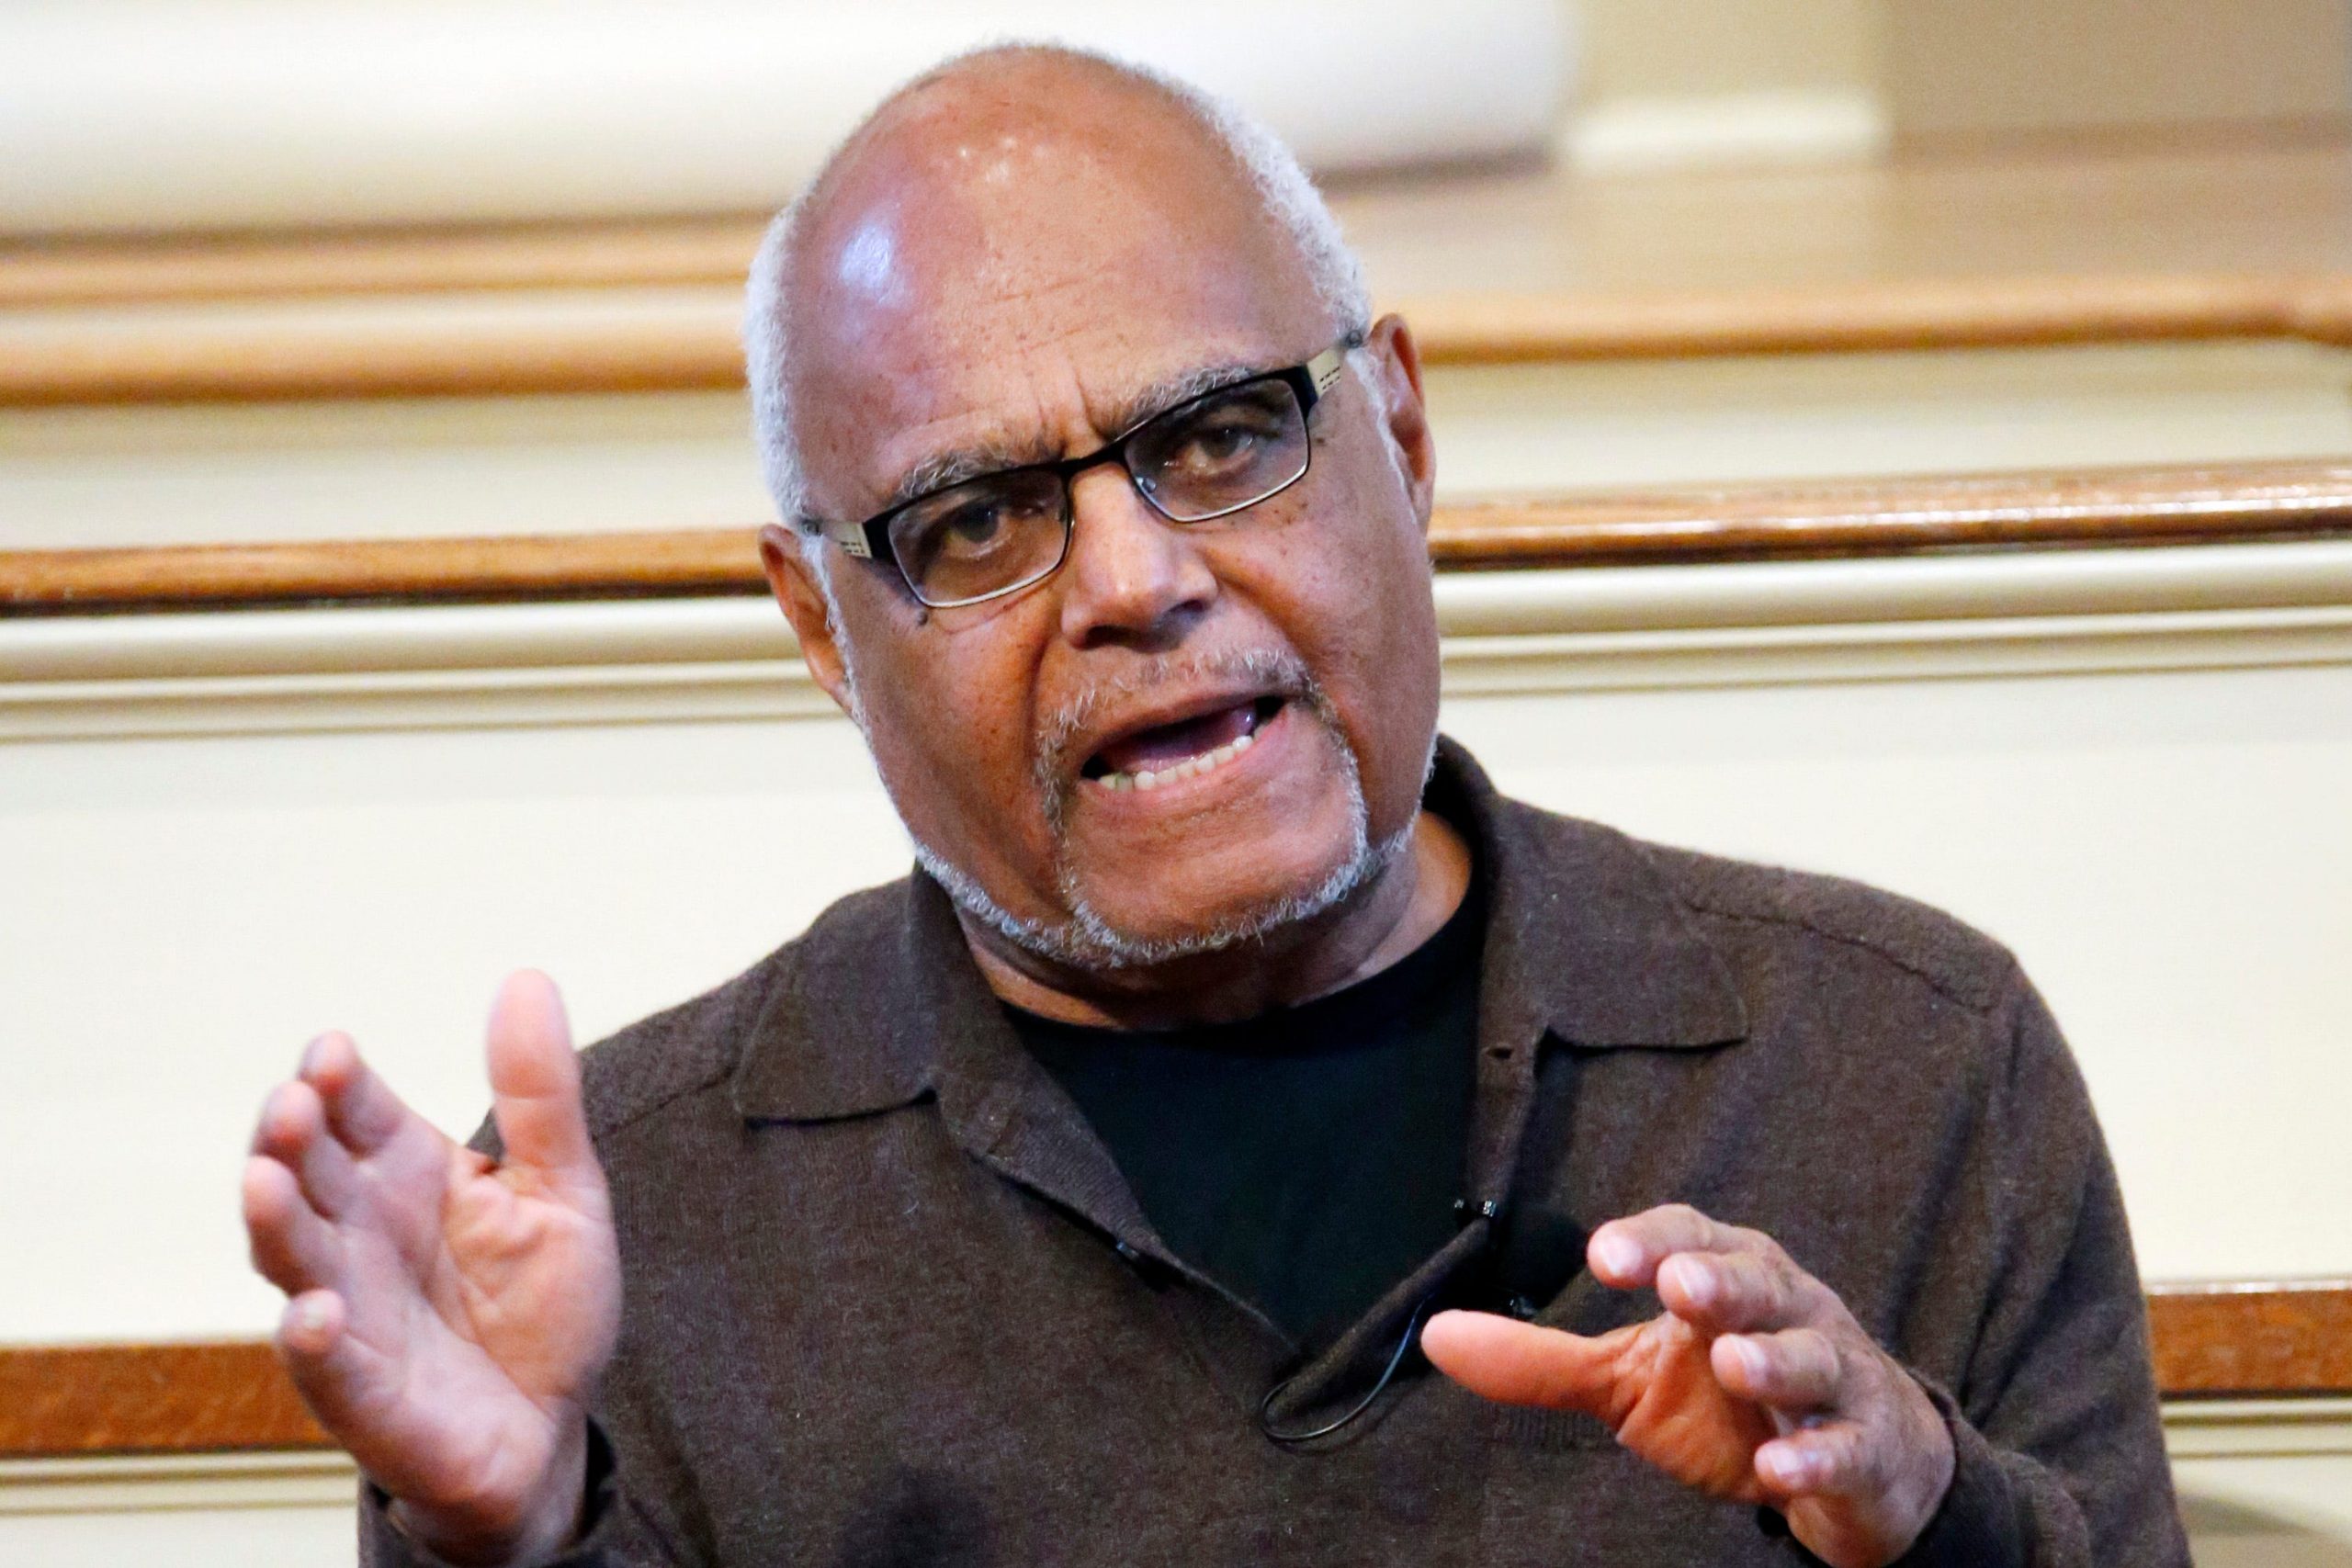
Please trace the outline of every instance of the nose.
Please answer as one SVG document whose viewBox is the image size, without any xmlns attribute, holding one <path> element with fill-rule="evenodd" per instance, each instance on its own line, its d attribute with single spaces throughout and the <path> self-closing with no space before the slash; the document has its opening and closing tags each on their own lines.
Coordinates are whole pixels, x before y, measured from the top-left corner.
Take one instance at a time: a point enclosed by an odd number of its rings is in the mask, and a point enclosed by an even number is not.
<svg viewBox="0 0 2352 1568">
<path fill-rule="evenodd" d="M 1080 473 L 1072 482 L 1073 531 L 1062 572 L 1061 627 L 1064 637 L 1077 648 L 1121 644 L 1147 652 L 1163 652 L 1176 646 L 1216 600 L 1218 583 L 1193 537 L 1149 508 L 1121 468 L 1109 464 Z"/>
</svg>

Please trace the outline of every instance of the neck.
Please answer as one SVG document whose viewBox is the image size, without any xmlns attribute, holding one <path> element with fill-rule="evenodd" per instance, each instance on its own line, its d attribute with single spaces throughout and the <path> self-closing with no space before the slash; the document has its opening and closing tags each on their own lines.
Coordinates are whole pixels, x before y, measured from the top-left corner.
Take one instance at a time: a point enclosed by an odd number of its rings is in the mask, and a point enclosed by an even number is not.
<svg viewBox="0 0 2352 1568">
<path fill-rule="evenodd" d="M 1418 817 L 1405 853 L 1355 895 L 1324 914 L 1255 941 L 1161 964 L 1093 972 L 1059 965 L 1023 949 L 989 926 L 958 911 L 965 938 L 992 992 L 1007 1003 L 1057 1021 L 1090 1026 L 1138 1030 L 1238 1021 L 1330 993 L 1385 969 L 1431 938 L 1459 907 L 1467 891 L 1472 860 L 1467 845 L 1443 820 L 1424 810 Z"/>
</svg>

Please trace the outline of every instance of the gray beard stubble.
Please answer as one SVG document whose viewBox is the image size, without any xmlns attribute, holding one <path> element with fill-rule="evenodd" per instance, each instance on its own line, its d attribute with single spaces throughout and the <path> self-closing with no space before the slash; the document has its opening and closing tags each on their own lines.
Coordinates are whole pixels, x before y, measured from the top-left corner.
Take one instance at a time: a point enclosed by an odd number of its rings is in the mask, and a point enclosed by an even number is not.
<svg viewBox="0 0 2352 1568">
<path fill-rule="evenodd" d="M 1372 841 L 1359 761 L 1341 727 L 1335 706 L 1302 660 L 1288 652 L 1251 649 L 1184 660 L 1155 659 L 1130 674 L 1089 689 L 1052 715 L 1041 730 L 1033 771 L 1055 847 L 1056 882 L 1069 918 L 1060 921 L 1024 919 L 1003 908 L 972 878 L 919 839 L 913 840 L 917 861 L 962 909 L 1021 947 L 1055 964 L 1081 970 L 1116 970 L 1149 966 L 1223 951 L 1325 913 L 1374 881 L 1403 854 L 1412 837 L 1413 822 L 1376 843 Z M 1174 936 L 1147 939 L 1118 929 L 1092 906 L 1066 849 L 1067 818 L 1078 775 L 1068 751 L 1104 705 L 1182 680 L 1204 679 L 1241 682 L 1288 699 L 1322 725 L 1338 748 L 1353 831 L 1347 859 L 1319 884 L 1256 908 Z M 1435 757 L 1433 737 L 1424 776 Z"/>
</svg>

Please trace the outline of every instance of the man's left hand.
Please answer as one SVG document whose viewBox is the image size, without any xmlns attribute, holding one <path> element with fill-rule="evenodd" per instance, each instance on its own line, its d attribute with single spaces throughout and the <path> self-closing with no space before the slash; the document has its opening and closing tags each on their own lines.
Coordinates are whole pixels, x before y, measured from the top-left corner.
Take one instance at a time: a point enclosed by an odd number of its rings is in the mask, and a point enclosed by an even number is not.
<svg viewBox="0 0 2352 1568">
<path fill-rule="evenodd" d="M 1951 1483 L 1955 1456 L 1943 1418 L 1919 1384 L 1865 1333 L 1834 1292 L 1799 1268 L 1768 1235 L 1721 1224 L 1686 1205 L 1668 1205 L 1601 1225 L 1589 1239 L 1587 1263 L 1600 1282 L 1623 1291 L 1654 1286 L 1667 1312 L 1652 1320 L 1590 1338 L 1476 1312 L 1442 1312 L 1425 1326 L 1421 1345 L 1433 1365 L 1476 1393 L 1500 1402 L 1582 1411 L 1608 1424 L 1622 1445 L 1684 1484 L 1729 1502 L 1771 1505 L 1786 1517 L 1792 1534 L 1831 1568 L 1882 1568 L 1905 1552 L 1935 1513 Z"/>
</svg>

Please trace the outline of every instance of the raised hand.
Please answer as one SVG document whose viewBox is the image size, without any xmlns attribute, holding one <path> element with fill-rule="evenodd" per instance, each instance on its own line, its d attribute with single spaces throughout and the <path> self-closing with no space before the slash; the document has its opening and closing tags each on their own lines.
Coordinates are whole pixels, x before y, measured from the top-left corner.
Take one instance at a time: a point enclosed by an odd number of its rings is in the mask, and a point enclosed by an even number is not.
<svg viewBox="0 0 2352 1568">
<path fill-rule="evenodd" d="M 243 1205 L 255 1269 L 289 1295 L 277 1339 L 282 1358 L 312 1412 L 395 1502 L 401 1525 L 454 1562 L 497 1562 L 551 1551 L 575 1528 L 584 1491 L 587 1401 L 616 1338 L 621 1284 L 607 1192 L 582 1111 L 579 1070 L 559 995 L 546 976 L 523 971 L 503 986 L 489 1025 L 488 1069 L 504 1158 L 496 1163 L 446 1136 L 403 1104 L 342 1034 L 322 1035 L 305 1051 L 297 1077 L 269 1094 L 243 1174 Z"/>
<path fill-rule="evenodd" d="M 1600 1226 L 1589 1240 L 1587 1262 L 1598 1280 L 1616 1289 L 1655 1288 L 1668 1311 L 1650 1321 L 1589 1338 L 1476 1312 L 1440 1313 L 1425 1326 L 1421 1344 L 1432 1364 L 1476 1393 L 1499 1402 L 1579 1410 L 1607 1423 L 1623 1445 L 1683 1483 L 1726 1501 L 1775 1506 L 1799 1540 L 1832 1568 L 1882 1568 L 1906 1551 L 1933 1516 L 1950 1485 L 1954 1461 L 1949 1430 L 1921 1387 L 1863 1331 L 1833 1292 L 1800 1269 L 1769 1235 L 1721 1224 L 1687 1206 L 1669 1205 Z"/>
</svg>

